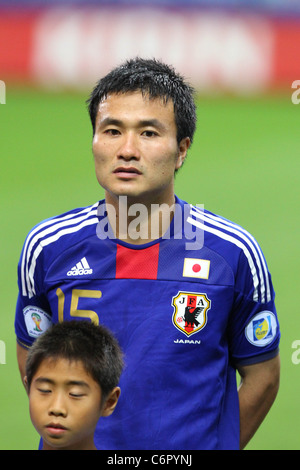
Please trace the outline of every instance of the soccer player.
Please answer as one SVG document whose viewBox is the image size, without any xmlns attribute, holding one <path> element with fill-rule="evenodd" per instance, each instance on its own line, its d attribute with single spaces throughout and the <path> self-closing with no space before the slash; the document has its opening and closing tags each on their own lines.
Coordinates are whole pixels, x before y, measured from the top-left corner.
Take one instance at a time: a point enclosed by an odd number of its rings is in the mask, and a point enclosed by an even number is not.
<svg viewBox="0 0 300 470">
<path fill-rule="evenodd" d="M 100 185 L 105 189 L 105 199 L 88 207 L 77 209 L 42 222 L 32 229 L 26 238 L 19 263 L 19 292 L 15 323 L 19 366 L 22 374 L 28 347 L 52 324 L 66 320 L 87 318 L 108 327 L 117 337 L 126 357 L 126 367 L 119 384 L 127 398 L 120 402 L 109 423 L 101 426 L 101 449 L 243 449 L 258 428 L 272 405 L 277 393 L 279 381 L 279 327 L 274 301 L 274 291 L 265 258 L 256 240 L 240 226 L 197 206 L 193 206 L 174 195 L 174 175 L 182 167 L 193 139 L 196 123 L 196 112 L 192 88 L 173 68 L 159 61 L 137 58 L 128 61 L 99 80 L 88 101 L 93 131 L 93 150 L 96 175 Z M 236 370 L 241 375 L 241 384 L 237 387 Z"/>
<path fill-rule="evenodd" d="M 72 321 L 59 323 L 53 326 L 37 339 L 30 349 L 26 364 L 26 374 L 24 381 L 29 397 L 30 415 L 34 426 L 42 438 L 42 450 L 96 450 L 94 439 L 94 432 L 99 419 L 111 415 L 116 407 L 120 393 L 118 385 L 123 366 L 122 353 L 117 342 L 107 329 L 87 321 Z"/>
</svg>

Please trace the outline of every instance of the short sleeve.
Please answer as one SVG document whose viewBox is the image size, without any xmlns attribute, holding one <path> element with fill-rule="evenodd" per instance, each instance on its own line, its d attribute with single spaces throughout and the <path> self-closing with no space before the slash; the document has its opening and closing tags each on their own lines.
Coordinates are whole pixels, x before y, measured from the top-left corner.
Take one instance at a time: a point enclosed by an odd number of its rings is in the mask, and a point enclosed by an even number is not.
<svg viewBox="0 0 300 470">
<path fill-rule="evenodd" d="M 34 258 L 34 250 L 30 246 L 30 235 L 26 239 L 23 247 L 18 265 L 18 296 L 16 306 L 14 327 L 17 340 L 18 343 L 25 348 L 29 348 L 37 337 L 49 328 L 52 323 L 50 309 L 47 299 L 43 292 L 43 272 L 42 257 Z M 33 260 L 35 268 L 33 276 L 30 270 Z M 34 283 L 34 290 L 32 287 Z"/>
<path fill-rule="evenodd" d="M 229 324 L 229 344 L 231 359 L 235 365 L 248 365 L 264 361 L 274 357 L 279 353 L 280 329 L 275 304 L 275 293 L 266 261 L 260 250 L 260 258 L 249 260 L 244 253 L 241 253 L 236 277 L 234 299 L 234 305 L 231 314 Z"/>
</svg>

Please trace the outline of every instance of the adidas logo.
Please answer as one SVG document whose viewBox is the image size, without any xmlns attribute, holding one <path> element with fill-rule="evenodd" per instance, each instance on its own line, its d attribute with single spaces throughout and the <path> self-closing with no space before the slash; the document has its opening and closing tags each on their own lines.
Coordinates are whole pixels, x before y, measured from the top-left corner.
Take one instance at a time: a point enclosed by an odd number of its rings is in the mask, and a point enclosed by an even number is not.
<svg viewBox="0 0 300 470">
<path fill-rule="evenodd" d="M 73 267 L 67 272 L 67 276 L 84 275 L 91 274 L 93 273 L 93 269 L 91 269 L 85 257 L 84 257 Z"/>
</svg>

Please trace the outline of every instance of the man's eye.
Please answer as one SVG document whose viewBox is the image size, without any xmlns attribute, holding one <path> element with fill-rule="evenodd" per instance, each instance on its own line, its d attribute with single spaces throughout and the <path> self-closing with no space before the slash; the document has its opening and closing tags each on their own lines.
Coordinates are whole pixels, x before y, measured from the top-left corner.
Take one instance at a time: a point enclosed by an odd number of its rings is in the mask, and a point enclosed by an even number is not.
<svg viewBox="0 0 300 470">
<path fill-rule="evenodd" d="M 38 388 L 38 391 L 43 394 L 47 394 L 51 393 L 51 390 L 50 389 Z"/>
<path fill-rule="evenodd" d="M 146 136 L 147 137 L 153 137 L 159 135 L 154 131 L 146 130 L 148 131 L 144 131 L 142 135 Z"/>
<path fill-rule="evenodd" d="M 119 135 L 121 133 L 116 129 L 107 129 L 106 131 L 105 129 L 105 134 L 115 136 L 115 135 Z"/>
</svg>

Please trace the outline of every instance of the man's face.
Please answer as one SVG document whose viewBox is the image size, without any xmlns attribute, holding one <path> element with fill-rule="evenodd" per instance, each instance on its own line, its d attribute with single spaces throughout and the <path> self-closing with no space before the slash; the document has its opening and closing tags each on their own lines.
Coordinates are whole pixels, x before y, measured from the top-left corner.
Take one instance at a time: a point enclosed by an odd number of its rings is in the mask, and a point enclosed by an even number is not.
<svg viewBox="0 0 300 470">
<path fill-rule="evenodd" d="M 96 174 L 99 184 L 105 189 L 107 202 L 111 202 L 118 196 L 127 196 L 130 200 L 143 203 L 147 205 L 153 203 L 174 203 L 174 172 L 181 167 L 190 143 L 189 138 L 183 139 L 178 146 L 173 102 L 169 100 L 166 105 L 161 99 L 150 99 L 143 96 L 140 91 L 123 94 L 111 94 L 100 103 L 96 119 L 95 133 L 93 141 L 93 150 Z"/>
</svg>

